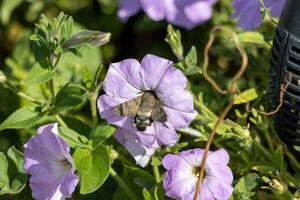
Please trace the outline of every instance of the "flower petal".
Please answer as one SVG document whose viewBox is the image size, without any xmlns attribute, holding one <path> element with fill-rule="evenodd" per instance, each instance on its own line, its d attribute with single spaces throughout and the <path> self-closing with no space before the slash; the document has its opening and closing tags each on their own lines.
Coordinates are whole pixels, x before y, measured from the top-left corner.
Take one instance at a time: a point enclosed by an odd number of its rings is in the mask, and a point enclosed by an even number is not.
<svg viewBox="0 0 300 200">
<path fill-rule="evenodd" d="M 144 90 L 151 90 L 155 88 L 160 81 L 167 69 L 173 65 L 174 64 L 170 61 L 154 55 L 148 54 L 143 59 L 141 63 L 142 67 L 141 74 L 142 72 L 142 78 L 144 82 Z"/>
<path fill-rule="evenodd" d="M 154 21 L 159 21 L 164 19 L 165 17 L 166 9 L 166 5 L 165 7 L 164 1 L 166 1 L 166 0 L 163 1 L 159 0 L 141 0 L 141 2 L 143 9 L 146 13 L 150 19 L 152 19 Z"/>
<path fill-rule="evenodd" d="M 234 0 L 232 4 L 235 10 L 233 17 L 239 18 L 238 22 L 238 26 L 248 31 L 253 30 L 261 25 L 261 14 L 260 9 L 261 5 L 259 0 L 250 0 L 252 1 L 244 0 Z"/>
<path fill-rule="evenodd" d="M 133 59 L 127 59 L 120 62 L 114 63 L 110 65 L 112 67 L 118 71 L 131 85 L 138 89 L 143 87 L 143 84 L 141 72 L 141 65 L 137 60 Z"/>
<path fill-rule="evenodd" d="M 176 92 L 180 92 L 185 89 L 187 83 L 187 79 L 183 73 L 179 70 L 171 66 L 165 72 L 161 78 L 159 82 L 155 88 L 155 92 L 156 92 L 158 96 L 168 96 L 178 93 Z"/>
<path fill-rule="evenodd" d="M 270 11 L 270 15 L 273 17 L 279 17 L 283 8 L 285 4 L 286 0 L 271 0 L 271 4 L 270 9 L 271 9 Z"/>
<path fill-rule="evenodd" d="M 130 70 L 130 67 L 136 67 L 135 65 L 131 65 L 127 63 L 133 63 L 133 61 L 131 60 L 124 60 L 123 62 L 111 64 L 107 73 L 106 77 L 104 81 L 103 88 L 107 95 L 120 98 L 133 98 L 137 96 L 137 94 L 141 92 L 136 86 L 134 80 L 130 80 L 129 73 L 125 74 L 122 73 L 126 70 L 118 71 L 118 68 L 114 67 L 116 66 L 125 66 L 129 68 Z"/>
<path fill-rule="evenodd" d="M 230 197 L 233 191 L 233 187 L 231 186 L 231 182 L 230 184 L 226 183 L 221 180 L 217 178 L 207 177 L 209 178 L 206 178 L 207 183 L 207 187 L 212 193 L 214 197 L 214 199 L 223 200 L 228 200 Z"/>
<path fill-rule="evenodd" d="M 169 128 L 163 125 L 162 123 L 154 122 L 153 124 L 155 128 L 155 133 L 157 141 L 159 145 L 172 146 L 177 143 L 177 142 L 179 138 L 177 133 L 174 128 Z"/>
<path fill-rule="evenodd" d="M 184 12 L 187 18 L 188 19 L 194 24 L 199 24 L 204 22 L 210 19 L 213 13 L 212 6 L 209 2 L 203 1 L 198 1 L 200 2 L 195 2 L 188 5 L 184 7 Z"/>
<path fill-rule="evenodd" d="M 164 189 L 166 190 L 166 194 L 170 197 L 177 199 L 179 199 L 192 191 L 195 187 L 197 180 L 196 176 L 193 173 L 193 166 L 183 157 L 178 155 L 168 154 L 167 155 L 163 157 L 162 163 L 163 165 L 167 170 L 163 183 Z"/>
<path fill-rule="evenodd" d="M 72 171 L 71 171 L 65 176 L 61 184 L 60 190 L 64 197 L 66 197 L 70 198 L 73 192 L 74 192 L 77 185 L 79 181 L 79 177 L 74 174 L 75 168 L 72 173 Z"/>
<path fill-rule="evenodd" d="M 35 199 L 40 200 L 49 200 L 64 199 L 69 196 L 74 191 L 76 186 L 78 182 L 78 177 L 74 173 L 75 170 L 73 160 L 69 152 L 69 148 L 65 142 L 59 137 L 57 135 L 57 124 L 51 124 L 40 127 L 38 130 L 38 134 L 32 137 L 24 146 L 24 167 L 27 172 L 31 175 L 30 182 L 30 186 L 32 190 L 32 194 Z M 68 178 L 69 174 L 72 176 L 72 179 Z M 60 191 L 64 189 L 65 187 L 65 191 Z"/>
<path fill-rule="evenodd" d="M 219 180 L 230 185 L 231 184 L 233 180 L 233 176 L 232 172 L 228 166 L 223 164 L 215 164 L 212 166 L 207 166 L 206 169 L 206 174 L 207 178 L 214 178 Z"/>
<path fill-rule="evenodd" d="M 141 8 L 140 0 L 120 0 L 120 6 L 118 11 L 118 15 L 122 20 L 126 20 L 130 17 L 138 13 Z"/>
<path fill-rule="evenodd" d="M 177 128 L 184 128 L 188 126 L 193 120 L 197 115 L 197 113 L 194 109 L 193 100 L 193 98 L 189 92 L 182 90 L 184 91 L 173 92 L 173 94 L 171 95 L 164 95 L 166 94 L 161 95 L 161 93 L 157 93 L 158 98 L 159 98 L 164 106 L 163 107 L 167 115 L 167 120 L 166 124 L 170 127 Z"/>
<path fill-rule="evenodd" d="M 166 124 L 170 127 L 173 128 L 184 128 L 188 126 L 190 126 L 189 125 L 197 115 L 197 113 L 196 111 L 190 112 L 185 112 L 173 109 L 168 107 L 164 107 L 164 109 L 168 117 L 167 120 Z"/>
<path fill-rule="evenodd" d="M 226 165 L 229 163 L 229 155 L 226 151 L 226 150 L 222 148 L 216 151 L 212 152 L 211 152 L 207 158 L 207 164 L 211 164 L 210 165 L 215 163 L 218 164 L 218 163 Z"/>
<path fill-rule="evenodd" d="M 49 174 L 44 174 L 44 176 L 36 177 L 38 176 L 33 176 L 30 178 L 30 182 L 29 184 L 32 191 L 32 195 L 34 199 L 39 200 L 45 200 L 64 199 L 62 194 L 59 190 L 59 184 L 61 180 L 59 179 L 57 180 L 53 179 L 51 175 Z"/>
<path fill-rule="evenodd" d="M 155 151 L 155 149 L 151 149 L 147 148 L 143 145 L 138 142 L 135 136 L 131 133 L 129 133 L 123 129 L 119 128 L 115 133 L 114 136 L 128 151 L 134 158 L 137 163 L 138 164 L 142 167 L 145 167 L 149 162 L 151 158 Z"/>
</svg>

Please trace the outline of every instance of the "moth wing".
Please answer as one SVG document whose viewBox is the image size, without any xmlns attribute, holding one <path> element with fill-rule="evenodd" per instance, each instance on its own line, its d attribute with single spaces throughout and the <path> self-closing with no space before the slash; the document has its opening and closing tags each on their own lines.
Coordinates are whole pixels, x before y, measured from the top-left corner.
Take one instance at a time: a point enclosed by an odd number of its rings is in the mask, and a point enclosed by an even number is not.
<svg viewBox="0 0 300 200">
<path fill-rule="evenodd" d="M 120 116 L 128 116 L 132 117 L 136 116 L 137 112 L 139 111 L 139 107 L 141 103 L 141 97 L 138 97 L 133 99 L 116 106 L 114 109 L 114 112 Z"/>
<path fill-rule="evenodd" d="M 159 103 L 158 102 L 156 107 L 155 105 L 155 107 L 152 111 L 151 117 L 153 121 L 155 121 L 163 123 L 167 121 L 167 116 L 164 110 L 162 105 Z"/>
</svg>

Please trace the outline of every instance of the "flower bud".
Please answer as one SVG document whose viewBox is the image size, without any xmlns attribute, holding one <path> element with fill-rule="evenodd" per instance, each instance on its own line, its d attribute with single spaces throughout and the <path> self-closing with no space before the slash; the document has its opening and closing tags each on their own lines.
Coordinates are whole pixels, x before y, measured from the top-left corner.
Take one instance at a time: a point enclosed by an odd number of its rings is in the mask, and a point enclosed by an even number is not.
<svg viewBox="0 0 300 200">
<path fill-rule="evenodd" d="M 0 71 L 0 82 L 1 84 L 6 82 L 7 78 L 6 77 L 2 71 Z"/>
<path fill-rule="evenodd" d="M 97 31 L 84 30 L 75 34 L 68 40 L 64 43 L 62 44 L 62 48 L 66 50 L 67 49 L 77 48 L 83 45 L 84 44 L 90 44 L 97 47 L 100 46 L 101 46 L 109 42 L 110 41 L 111 33 L 108 33 Z"/>
<path fill-rule="evenodd" d="M 272 179 L 270 183 L 269 182 L 270 187 L 271 187 L 280 194 L 284 193 L 286 190 L 286 186 L 282 183 L 276 179 Z"/>
<path fill-rule="evenodd" d="M 165 40 L 167 41 L 171 48 L 173 52 L 176 56 L 179 61 L 183 60 L 183 48 L 181 40 L 181 35 L 179 31 L 178 30 L 174 30 L 172 26 L 170 24 L 167 29 L 168 34 Z"/>
</svg>

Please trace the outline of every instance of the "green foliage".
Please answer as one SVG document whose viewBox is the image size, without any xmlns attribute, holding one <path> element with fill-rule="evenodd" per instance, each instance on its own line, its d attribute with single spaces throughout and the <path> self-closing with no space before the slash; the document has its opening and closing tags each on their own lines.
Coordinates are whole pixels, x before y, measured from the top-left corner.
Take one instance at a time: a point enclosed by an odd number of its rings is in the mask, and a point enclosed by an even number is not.
<svg viewBox="0 0 300 200">
<path fill-rule="evenodd" d="M 80 178 L 80 194 L 86 194 L 91 193 L 98 189 L 106 180 L 109 174 L 111 161 L 109 153 L 106 147 L 102 145 L 98 145 L 94 150 L 85 147 L 77 149 L 73 156 L 76 168 L 78 170 Z"/>
<path fill-rule="evenodd" d="M 54 78 L 56 74 L 54 71 L 49 71 L 45 69 L 44 69 L 38 64 L 37 64 L 32 67 L 27 76 L 22 82 L 22 84 L 27 85 L 36 85 L 44 83 Z"/>
<path fill-rule="evenodd" d="M 153 23 L 146 17 L 137 16 L 125 23 L 120 23 L 115 16 L 117 0 L 74 0 L 34 1 L 2 0 L 0 6 L 1 38 L 0 49 L 1 53 L 0 90 L 0 132 L 0 148 L 4 151 L 13 144 L 20 148 L 36 131 L 37 127 L 46 123 L 59 122 L 59 135 L 71 148 L 74 157 L 77 173 L 80 177 L 80 191 L 74 193 L 74 199 L 92 200 L 102 198 L 118 200 L 139 199 L 161 200 L 166 199 L 162 183 L 164 169 L 160 162 L 166 153 L 178 153 L 184 149 L 203 148 L 208 137 L 224 107 L 229 102 L 229 96 L 217 94 L 203 77 L 201 69 L 203 49 L 212 26 L 222 24 L 232 28 L 239 33 L 238 36 L 249 57 L 248 69 L 245 76 L 240 79 L 236 85 L 236 89 L 243 92 L 235 96 L 234 108 L 218 128 L 212 149 L 224 148 L 230 153 L 230 165 L 235 177 L 232 200 L 268 199 L 298 199 L 300 195 L 300 164 L 292 153 L 280 142 L 274 131 L 271 118 L 262 115 L 254 109 L 250 112 L 246 111 L 243 104 L 251 102 L 252 106 L 262 111 L 268 108 L 267 91 L 267 81 L 271 40 L 274 35 L 274 26 L 268 10 L 263 10 L 264 24 L 254 32 L 244 32 L 236 27 L 232 17 L 232 0 L 218 1 L 211 21 L 202 25 L 191 31 L 177 30 L 170 25 L 167 29 L 166 44 L 161 36 L 166 34 L 164 23 Z M 193 96 L 198 116 L 190 126 L 177 131 L 182 135 L 176 145 L 157 150 L 150 165 L 143 169 L 137 166 L 127 151 L 111 137 L 115 131 L 115 127 L 109 125 L 98 118 L 96 107 L 97 96 L 103 93 L 102 85 L 109 63 L 127 57 L 141 57 L 150 52 L 174 61 L 174 65 L 182 71 L 188 78 L 187 88 Z M 23 168 L 23 154 L 12 146 L 6 153 L 0 153 L 0 199 L 9 199 L 8 194 L 17 199 L 31 199 L 29 186 L 23 189 L 28 182 L 28 177 Z M 232 41 L 221 33 L 216 35 L 216 40 L 210 52 L 210 75 L 225 89 L 232 79 L 233 73 L 240 65 L 240 60 Z M 114 37 L 110 44 L 103 47 L 110 39 L 111 34 L 101 31 L 88 30 L 87 28 L 111 31 Z M 118 174 L 108 178 L 112 163 Z M 62 10 L 71 13 L 73 17 L 60 13 Z M 89 108 L 94 109 L 93 115 L 89 117 Z M 35 32 L 31 25 L 36 22 Z M 37 20 L 42 12 L 41 19 Z M 178 63 L 172 59 L 177 58 Z"/>
<path fill-rule="evenodd" d="M 55 98 L 55 104 L 53 110 L 53 111 L 58 113 L 64 111 L 76 108 L 76 106 L 78 106 L 84 103 L 87 99 L 87 93 L 84 88 L 83 89 L 80 85 L 72 84 L 68 84 L 62 88 L 61 89 L 57 94 Z"/>
<path fill-rule="evenodd" d="M 243 32 L 238 35 L 241 42 L 246 43 L 260 44 L 261 45 L 266 44 L 265 39 L 264 41 L 264 37 L 261 33 L 257 32 Z"/>
<path fill-rule="evenodd" d="M 85 137 L 84 136 L 79 134 L 73 130 L 66 127 L 59 127 L 59 136 L 63 138 L 63 139 L 69 146 L 73 148 L 83 145 L 87 145 L 89 142 L 89 140 Z"/>
<path fill-rule="evenodd" d="M 24 0 L 4 0 L 1 2 L 0 9 L 0 20 L 3 25 L 7 25 L 9 23 L 11 15 L 14 9 L 20 5 L 23 1 Z"/>
<path fill-rule="evenodd" d="M 251 197 L 255 195 L 255 192 L 253 192 L 253 189 L 258 185 L 259 181 L 259 177 L 258 175 L 254 173 L 251 173 L 247 175 L 240 178 L 234 187 L 234 191 L 231 200 L 247 200 L 251 199 Z"/>
<path fill-rule="evenodd" d="M 247 103 L 256 99 L 258 96 L 255 88 L 250 88 L 252 89 L 246 89 L 248 90 L 244 91 L 236 97 L 233 104 L 237 105 L 238 104 L 242 104 Z"/>
<path fill-rule="evenodd" d="M 104 124 L 99 124 L 90 134 L 90 138 L 92 141 L 94 147 L 100 144 L 101 144 L 107 139 L 114 133 L 116 129 L 112 126 Z"/>
<path fill-rule="evenodd" d="M 23 167 L 24 163 L 23 162 L 23 154 L 18 150 L 14 147 L 13 146 L 8 149 L 7 154 L 1 153 L 0 154 L 0 186 L 1 190 L 0 191 L 0 195 L 9 194 L 15 194 L 19 193 L 23 190 L 26 185 L 28 177 Z"/>
<path fill-rule="evenodd" d="M 166 38 L 165 39 L 165 40 L 170 46 L 173 52 L 176 56 L 179 61 L 182 61 L 183 59 L 183 48 L 181 40 L 181 34 L 179 30 L 174 30 L 174 28 L 170 25 L 168 25 L 167 31 L 168 33 Z"/>
<path fill-rule="evenodd" d="M 30 106 L 32 107 L 24 107 L 19 109 L 10 115 L 0 126 L 0 130 L 2 130 L 10 128 L 17 129 L 30 127 L 32 124 L 34 122 L 41 119 L 46 113 L 42 112 L 41 107 L 36 107 Z"/>
</svg>

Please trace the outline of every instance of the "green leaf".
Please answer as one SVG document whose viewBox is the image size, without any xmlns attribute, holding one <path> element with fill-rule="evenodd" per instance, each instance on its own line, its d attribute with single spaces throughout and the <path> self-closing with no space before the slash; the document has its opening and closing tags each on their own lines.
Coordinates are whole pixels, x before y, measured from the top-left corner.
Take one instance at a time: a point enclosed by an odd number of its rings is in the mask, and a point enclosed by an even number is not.
<svg viewBox="0 0 300 200">
<path fill-rule="evenodd" d="M 110 156 L 108 151 L 105 146 L 99 145 L 96 149 L 92 150 L 87 148 L 81 148 L 76 151 L 73 156 L 76 168 L 78 170 L 80 178 L 80 194 L 86 194 L 91 193 L 95 191 L 104 183 L 107 178 L 109 174 L 111 162 Z"/>
<path fill-rule="evenodd" d="M 143 194 L 144 200 L 152 200 L 151 196 L 147 189 L 145 188 L 143 188 Z"/>
<path fill-rule="evenodd" d="M 130 198 L 126 192 L 124 192 L 124 190 L 119 186 L 118 186 L 114 193 L 113 198 L 113 200 L 126 200 L 130 199 Z"/>
<path fill-rule="evenodd" d="M 251 191 L 258 185 L 259 177 L 258 175 L 254 173 L 249 173 L 251 174 L 248 174 L 239 179 L 237 183 L 234 188 L 233 197 L 234 200 L 247 200 L 251 199 L 251 197 L 255 195 L 255 193 Z"/>
<path fill-rule="evenodd" d="M 23 167 L 24 163 L 23 158 L 23 154 L 14 147 L 13 146 L 9 148 L 7 152 L 7 156 L 1 152 L 0 157 L 0 186 L 1 190 L 0 191 L 0 195 L 7 194 L 15 194 L 19 193 L 25 188 L 27 181 L 28 176 L 25 173 L 25 171 Z"/>
<path fill-rule="evenodd" d="M 40 107 L 36 107 L 30 106 L 32 107 L 24 107 L 17 110 L 8 117 L 0 126 L 0 131 L 2 130 L 11 128 L 12 129 L 19 129 L 27 127 L 28 128 L 29 127 L 35 122 L 43 117 L 44 117 L 45 113 L 43 112 L 41 112 L 41 108 Z"/>
<path fill-rule="evenodd" d="M 186 56 L 184 61 L 185 61 L 186 66 L 187 64 L 187 68 L 192 68 L 196 66 L 197 66 L 198 60 L 197 55 L 197 51 L 195 46 L 192 46 L 190 50 Z"/>
<path fill-rule="evenodd" d="M 23 173 L 27 173 L 26 172 L 24 168 L 24 166 L 23 153 L 18 150 L 13 146 L 9 148 L 7 152 L 7 156 L 14 162 L 19 172 Z"/>
<path fill-rule="evenodd" d="M 68 110 L 72 109 L 75 107 L 80 105 L 86 101 L 87 97 L 87 93 L 84 89 L 79 86 L 70 84 L 68 84 L 62 88 L 58 93 L 55 98 L 56 101 L 55 102 L 54 112 L 58 112 L 57 113 Z"/>
<path fill-rule="evenodd" d="M 139 168 L 125 165 L 124 167 L 127 173 L 127 177 L 125 178 L 129 181 L 130 180 L 137 185 L 143 188 L 151 188 L 156 182 L 154 178 L 151 174 L 144 170 Z"/>
<path fill-rule="evenodd" d="M 251 89 L 246 90 L 240 94 L 235 98 L 234 103 L 235 105 L 240 104 L 248 103 L 249 102 L 255 100 L 258 96 L 255 88 L 251 88 Z"/>
<path fill-rule="evenodd" d="M 6 156 L 4 153 L 0 152 L 0 188 L 3 188 L 9 184 L 9 179 L 7 174 L 8 164 Z"/>
<path fill-rule="evenodd" d="M 284 168 L 284 158 L 283 149 L 281 145 L 279 146 L 278 146 L 273 155 L 273 161 L 274 167 L 278 169 L 280 171 L 282 171 Z"/>
<path fill-rule="evenodd" d="M 158 183 L 153 186 L 150 191 L 149 191 L 151 195 L 154 200 L 164 200 L 165 198 L 165 194 L 163 186 L 163 182 L 162 181 Z"/>
<path fill-rule="evenodd" d="M 8 24 L 8 23 L 10 20 L 11 13 L 12 13 L 14 9 L 18 7 L 23 1 L 24 0 L 4 0 L 1 2 L 0 11 L 0 19 L 2 24 L 4 25 Z"/>
<path fill-rule="evenodd" d="M 92 131 L 90 135 L 90 139 L 92 140 L 93 144 L 93 146 L 95 146 L 102 143 L 107 139 L 114 133 L 116 129 L 113 126 L 104 124 L 100 124 L 93 130 Z"/>
<path fill-rule="evenodd" d="M 85 137 L 79 134 L 73 130 L 66 127 L 59 127 L 59 136 L 63 138 L 66 143 L 71 147 L 73 148 L 80 145 L 84 144 L 88 144 L 89 140 Z"/>
<path fill-rule="evenodd" d="M 28 74 L 28 75 L 21 83 L 25 85 L 36 85 L 44 83 L 50 80 L 56 76 L 56 72 L 47 70 L 47 69 L 42 68 L 39 64 L 35 64 L 31 69 Z"/>
<path fill-rule="evenodd" d="M 265 44 L 264 37 L 261 33 L 257 32 L 243 32 L 238 35 L 241 42 L 248 43 L 261 44 Z"/>
<path fill-rule="evenodd" d="M 85 86 L 89 91 L 92 87 L 92 81 L 90 73 L 87 67 L 88 66 L 83 65 L 82 70 L 82 71 L 83 82 Z"/>
</svg>

